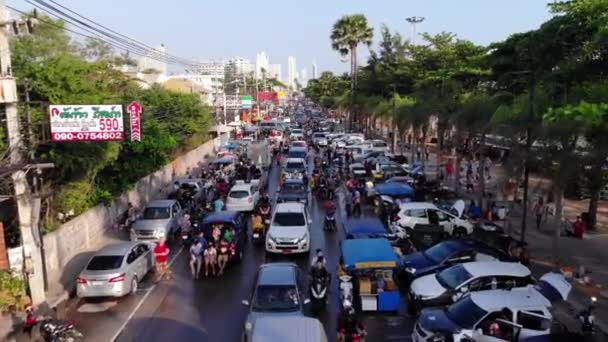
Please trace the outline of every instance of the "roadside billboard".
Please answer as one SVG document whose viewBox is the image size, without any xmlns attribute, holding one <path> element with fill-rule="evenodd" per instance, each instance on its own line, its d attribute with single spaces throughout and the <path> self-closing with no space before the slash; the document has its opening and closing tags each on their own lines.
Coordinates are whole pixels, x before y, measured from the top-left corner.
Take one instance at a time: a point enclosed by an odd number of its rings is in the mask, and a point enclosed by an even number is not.
<svg viewBox="0 0 608 342">
<path fill-rule="evenodd" d="M 124 140 L 124 134 L 123 111 L 122 105 L 49 105 L 50 118 L 51 140 L 59 142 L 80 141 L 107 141 Z"/>
</svg>

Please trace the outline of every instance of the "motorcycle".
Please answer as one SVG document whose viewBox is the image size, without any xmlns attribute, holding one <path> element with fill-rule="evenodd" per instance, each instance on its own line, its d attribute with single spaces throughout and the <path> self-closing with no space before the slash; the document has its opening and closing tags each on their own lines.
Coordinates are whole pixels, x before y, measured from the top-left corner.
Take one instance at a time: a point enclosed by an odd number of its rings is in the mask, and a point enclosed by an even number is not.
<svg viewBox="0 0 608 342">
<path fill-rule="evenodd" d="M 335 212 L 327 212 L 325 218 L 324 230 L 327 231 L 336 231 L 336 225 L 335 216 Z"/>
<path fill-rule="evenodd" d="M 252 230 L 252 241 L 255 243 L 263 243 L 265 238 L 265 233 L 267 229 L 266 223 L 265 222 L 263 216 L 262 217 L 262 224 L 258 226 L 253 225 Z"/>
<path fill-rule="evenodd" d="M 352 277 L 348 275 L 343 275 L 339 277 L 340 282 L 339 286 L 340 290 L 340 300 L 343 307 L 346 307 L 345 303 L 352 303 L 353 299 L 353 288 Z"/>
<path fill-rule="evenodd" d="M 77 330 L 73 322 L 54 319 L 46 316 L 34 316 L 33 314 L 29 314 L 26 322 L 23 327 L 23 331 L 31 333 L 35 326 L 39 325 L 39 331 L 43 341 L 48 342 L 77 342 L 84 341 L 84 337 L 82 333 Z"/>
<path fill-rule="evenodd" d="M 319 200 L 324 200 L 328 199 L 328 191 L 326 185 L 322 183 L 320 183 L 317 188 L 317 196 Z"/>
<path fill-rule="evenodd" d="M 581 324 L 581 331 L 583 335 L 588 336 L 593 335 L 595 330 L 594 328 L 595 318 L 593 313 L 597 299 L 596 297 L 591 297 L 590 302 L 587 308 L 579 313 L 577 316 L 577 318 Z"/>
<path fill-rule="evenodd" d="M 310 289 L 311 295 L 312 309 L 314 313 L 319 312 L 324 309 L 327 303 L 327 283 L 326 279 L 317 277 L 312 279 L 312 283 Z"/>
</svg>

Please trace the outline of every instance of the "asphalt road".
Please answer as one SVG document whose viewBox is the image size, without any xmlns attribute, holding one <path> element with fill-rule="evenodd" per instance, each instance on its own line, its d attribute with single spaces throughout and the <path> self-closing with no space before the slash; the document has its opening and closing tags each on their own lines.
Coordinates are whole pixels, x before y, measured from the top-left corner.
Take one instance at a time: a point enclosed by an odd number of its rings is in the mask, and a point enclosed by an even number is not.
<svg viewBox="0 0 608 342">
<path fill-rule="evenodd" d="M 171 253 L 171 268 L 175 276 L 174 280 L 154 284 L 148 278 L 143 281 L 137 295 L 115 300 L 78 301 L 72 304 L 72 318 L 85 335 L 87 341 L 211 341 L 240 341 L 248 308 L 241 304 L 241 299 L 249 299 L 258 267 L 267 261 L 263 245 L 248 244 L 243 261 L 237 265 L 232 265 L 221 277 L 193 280 L 189 270 L 187 251 L 181 251 L 179 247 L 173 247 Z M 343 237 L 340 229 L 335 233 L 326 233 L 322 230 L 324 214 L 317 201 L 313 198 L 310 209 L 313 220 L 311 231 L 311 251 L 322 248 L 328 260 L 328 268 L 333 275 L 329 296 L 330 305 L 318 317 L 324 325 L 330 341 L 336 340 L 336 323 L 339 312 L 338 285 L 335 272 L 340 253 L 339 242 Z M 399 315 L 391 314 L 363 315 L 369 331 L 368 341 L 409 341 L 413 322 L 402 309 Z M 272 261 L 290 260 L 296 262 L 304 272 L 308 272 L 310 261 L 309 255 L 283 257 L 273 257 Z M 269 192 L 273 198 L 277 188 L 279 171 L 274 166 L 270 173 Z M 337 217 L 337 223 L 339 228 L 345 212 L 341 209 Z"/>
</svg>

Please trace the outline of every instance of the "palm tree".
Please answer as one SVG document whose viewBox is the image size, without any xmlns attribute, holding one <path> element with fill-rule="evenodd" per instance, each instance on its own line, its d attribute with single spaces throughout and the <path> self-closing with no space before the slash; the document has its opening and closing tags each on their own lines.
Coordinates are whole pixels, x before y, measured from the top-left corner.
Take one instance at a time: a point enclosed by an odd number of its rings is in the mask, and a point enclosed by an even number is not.
<svg viewBox="0 0 608 342">
<path fill-rule="evenodd" d="M 350 123 L 352 127 L 353 117 L 352 113 L 353 107 L 352 102 L 357 81 L 357 48 L 359 44 L 371 45 L 373 36 L 373 28 L 369 27 L 366 17 L 362 14 L 344 16 L 334 23 L 331 34 L 332 48 L 337 51 L 343 56 L 350 54 L 351 72 L 351 84 Z"/>
</svg>

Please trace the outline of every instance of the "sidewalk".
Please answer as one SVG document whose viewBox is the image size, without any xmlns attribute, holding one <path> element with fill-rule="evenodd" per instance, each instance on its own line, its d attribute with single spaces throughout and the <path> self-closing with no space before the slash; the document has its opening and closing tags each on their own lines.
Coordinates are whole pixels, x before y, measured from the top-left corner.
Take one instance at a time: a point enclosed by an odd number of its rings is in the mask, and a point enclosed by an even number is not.
<svg viewBox="0 0 608 342">
<path fill-rule="evenodd" d="M 530 209 L 528 214 L 525 241 L 529 244 L 532 261 L 531 270 L 537 278 L 548 272 L 559 271 L 562 266 L 569 266 L 576 272 L 580 265 L 584 265 L 586 269 L 590 270 L 594 285 L 590 286 L 580 284 L 576 280 L 572 281 L 573 287 L 567 302 L 556 305 L 554 309 L 555 318 L 571 331 L 577 331 L 581 328 L 575 318 L 576 314 L 586 308 L 592 295 L 598 298 L 594 313 L 596 318 L 596 326 L 604 335 L 604 340 L 608 340 L 608 295 L 608 234 L 600 229 L 585 236 L 583 240 L 567 237 L 559 237 L 558 242 L 557 262 L 555 258 L 553 245 L 554 241 L 554 229 L 549 216 L 549 222 L 543 222 L 540 231 L 536 229 L 535 220 Z M 523 211 L 522 204 L 514 203 L 504 223 L 505 227 L 510 227 L 511 236 L 520 240 L 520 229 Z M 485 189 L 498 189 L 504 177 L 499 165 L 495 165 L 491 183 L 487 185 Z M 576 201 L 564 201 L 564 209 L 565 215 L 570 215 L 580 209 Z M 536 198 L 536 191 L 542 191 L 542 180 L 534 179 L 539 183 L 531 186 L 530 198 Z M 437 153 L 431 153 L 430 159 L 427 163 L 427 169 L 435 170 L 437 163 Z M 477 201 L 478 197 L 476 193 L 461 193 L 462 197 L 468 200 L 472 199 Z M 598 215 L 598 222 L 602 223 L 607 221 L 608 217 L 599 217 L 602 213 Z"/>
</svg>

